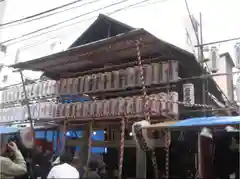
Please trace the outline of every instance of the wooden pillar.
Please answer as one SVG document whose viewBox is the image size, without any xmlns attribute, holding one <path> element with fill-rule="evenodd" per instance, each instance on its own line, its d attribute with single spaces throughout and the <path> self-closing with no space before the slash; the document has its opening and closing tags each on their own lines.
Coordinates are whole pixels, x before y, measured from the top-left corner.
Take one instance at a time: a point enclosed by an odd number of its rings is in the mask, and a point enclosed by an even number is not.
<svg viewBox="0 0 240 179">
<path fill-rule="evenodd" d="M 89 125 L 85 125 L 84 127 L 82 138 L 83 139 L 80 147 L 80 159 L 82 164 L 85 165 L 86 165 L 86 164 L 88 157 L 88 147 L 89 131 Z"/>
<path fill-rule="evenodd" d="M 213 171 L 213 165 L 212 160 L 213 162 L 212 145 L 212 138 L 199 135 L 198 143 L 199 151 L 199 177 L 203 179 L 212 179 L 214 178 Z"/>
<path fill-rule="evenodd" d="M 141 148 L 137 147 L 136 148 L 136 178 L 142 179 L 146 179 L 147 175 L 146 158 L 146 154 Z"/>
</svg>

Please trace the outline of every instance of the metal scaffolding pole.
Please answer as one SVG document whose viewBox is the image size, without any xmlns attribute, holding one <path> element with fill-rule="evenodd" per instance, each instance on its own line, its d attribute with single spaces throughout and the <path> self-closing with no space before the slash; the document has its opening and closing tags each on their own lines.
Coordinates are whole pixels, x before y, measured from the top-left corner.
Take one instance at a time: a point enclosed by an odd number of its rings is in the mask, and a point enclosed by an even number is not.
<svg viewBox="0 0 240 179">
<path fill-rule="evenodd" d="M 19 73 L 20 73 L 23 89 L 24 95 L 24 100 L 23 105 L 26 105 L 28 114 L 28 119 L 27 119 L 30 123 L 31 130 L 33 137 L 34 140 L 32 141 L 34 142 L 33 145 L 33 149 L 35 146 L 35 134 L 33 122 L 31 115 L 30 107 L 29 104 L 29 100 L 27 95 L 26 88 L 24 80 L 22 71 L 20 69 Z"/>
</svg>

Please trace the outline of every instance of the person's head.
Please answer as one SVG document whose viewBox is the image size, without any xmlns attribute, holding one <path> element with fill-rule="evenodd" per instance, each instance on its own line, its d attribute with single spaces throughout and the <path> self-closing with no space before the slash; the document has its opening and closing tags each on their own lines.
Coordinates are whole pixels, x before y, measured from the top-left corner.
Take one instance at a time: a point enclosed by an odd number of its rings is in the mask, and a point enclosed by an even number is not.
<svg viewBox="0 0 240 179">
<path fill-rule="evenodd" d="M 71 153 L 67 152 L 64 152 L 60 157 L 60 162 L 61 164 L 65 163 L 72 164 L 73 160 L 73 155 L 72 157 Z"/>
<path fill-rule="evenodd" d="M 92 171 L 97 171 L 98 169 L 98 165 L 99 167 L 98 162 L 97 160 L 90 160 L 88 166 L 89 170 Z"/>
</svg>

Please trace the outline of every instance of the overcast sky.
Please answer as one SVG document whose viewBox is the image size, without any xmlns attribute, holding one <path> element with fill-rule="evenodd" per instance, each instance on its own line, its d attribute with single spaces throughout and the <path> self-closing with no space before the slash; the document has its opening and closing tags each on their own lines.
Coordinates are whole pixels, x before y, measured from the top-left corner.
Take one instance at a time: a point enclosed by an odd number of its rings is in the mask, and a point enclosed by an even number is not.
<svg viewBox="0 0 240 179">
<path fill-rule="evenodd" d="M 185 28 L 187 27 L 187 21 L 189 21 L 184 0 L 150 0 L 146 3 L 154 3 L 147 6 L 143 6 L 136 8 L 126 8 L 125 10 L 112 14 L 111 17 L 126 23 L 131 26 L 138 28 L 144 28 L 153 34 L 160 38 L 183 48 L 186 48 Z M 226 39 L 240 36 L 240 24 L 239 17 L 240 13 L 239 9 L 240 5 L 240 0 L 188 0 L 189 6 L 192 13 L 198 18 L 199 12 L 202 12 L 203 20 L 203 34 L 204 42 Z M 75 25 L 40 36 L 36 38 L 12 45 L 8 47 L 9 53 L 5 63 L 12 63 L 14 54 L 17 48 L 21 48 L 21 61 L 29 60 L 35 57 L 46 55 L 47 48 L 45 44 L 50 44 L 53 39 L 57 38 L 64 42 L 63 48 L 67 48 L 94 20 L 96 16 L 100 13 L 106 14 L 122 7 L 142 1 L 143 0 L 128 0 L 127 2 L 81 17 L 72 21 L 50 29 L 46 30 L 47 31 L 71 24 L 75 22 L 83 21 Z M 78 8 L 46 18 L 14 27 L 1 30 L 2 36 L 1 42 L 15 37 L 17 37 L 35 30 L 54 24 L 91 11 L 121 0 L 99 0 L 99 1 L 90 5 Z M 4 18 L 2 23 L 14 20 L 37 13 L 71 2 L 68 0 L 33 0 L 7 0 L 7 5 Z M 223 44 L 220 45 L 221 52 L 227 51 L 232 52 L 234 42 Z M 94 1 L 92 0 L 82 0 L 79 4 L 75 4 L 74 6 L 78 5 L 87 1 Z"/>
</svg>

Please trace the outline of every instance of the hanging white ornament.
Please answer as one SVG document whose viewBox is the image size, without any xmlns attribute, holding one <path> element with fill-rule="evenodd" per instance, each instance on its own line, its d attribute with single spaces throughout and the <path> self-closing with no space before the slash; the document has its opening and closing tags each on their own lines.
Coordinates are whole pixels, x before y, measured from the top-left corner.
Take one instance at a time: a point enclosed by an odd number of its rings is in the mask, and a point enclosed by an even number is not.
<svg viewBox="0 0 240 179">
<path fill-rule="evenodd" d="M 193 105 L 195 102 L 195 98 L 194 85 L 191 83 L 186 83 L 188 84 L 183 84 L 183 100 L 186 105 Z"/>
</svg>

